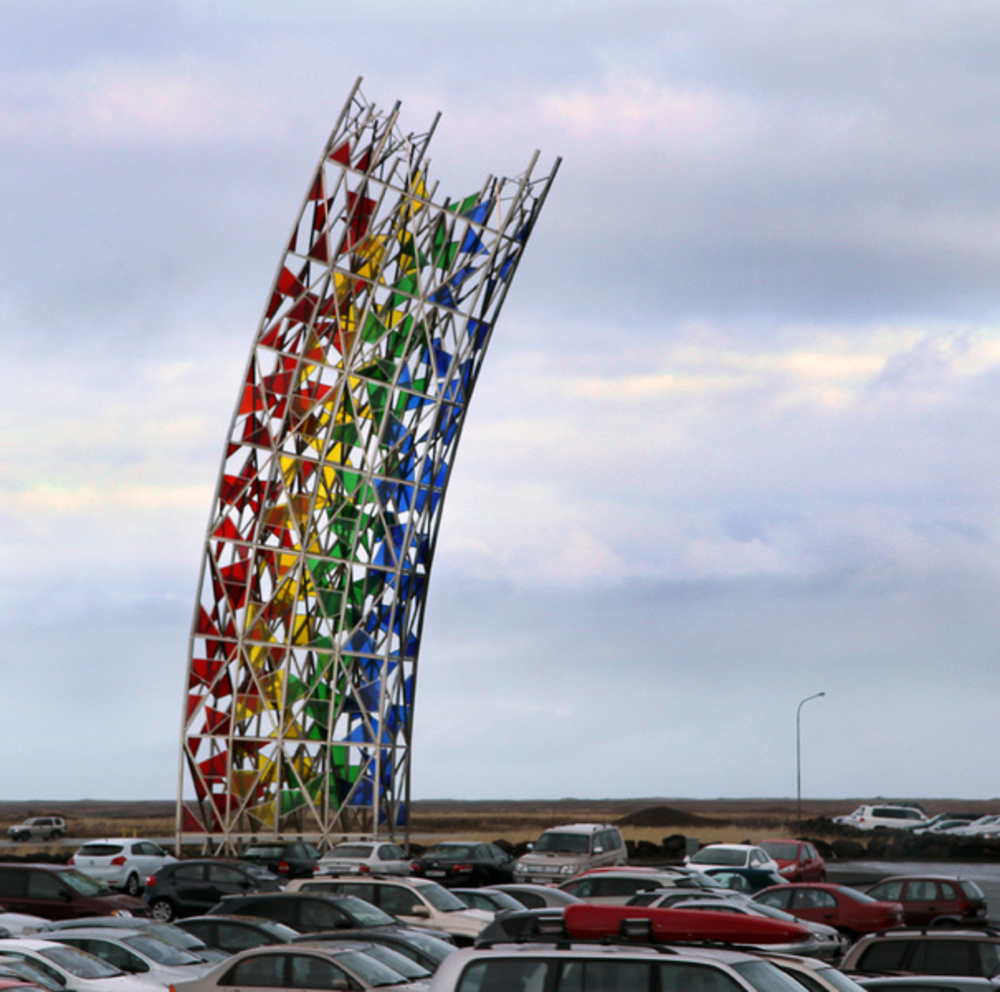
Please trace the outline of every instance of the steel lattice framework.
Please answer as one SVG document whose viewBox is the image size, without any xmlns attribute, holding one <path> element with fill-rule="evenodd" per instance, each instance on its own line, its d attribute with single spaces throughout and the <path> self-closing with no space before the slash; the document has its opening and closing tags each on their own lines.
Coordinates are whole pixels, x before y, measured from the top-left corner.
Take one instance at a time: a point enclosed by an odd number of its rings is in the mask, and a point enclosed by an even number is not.
<svg viewBox="0 0 1000 992">
<path fill-rule="evenodd" d="M 477 193 L 439 203 L 427 177 L 427 148 L 437 122 L 423 135 L 400 133 L 399 104 L 386 113 L 367 101 L 356 84 L 323 152 L 285 252 L 255 339 L 229 433 L 208 532 L 191 639 L 178 804 L 178 829 L 200 829 L 223 850 L 234 850 L 239 834 L 307 832 L 326 840 L 333 833 L 394 833 L 406 825 L 417 660 L 427 587 L 442 505 L 463 420 L 499 311 L 559 162 L 543 178 L 532 178 L 537 151 L 523 175 L 488 179 Z M 190 809 L 183 802 L 186 767 L 197 803 Z"/>
</svg>

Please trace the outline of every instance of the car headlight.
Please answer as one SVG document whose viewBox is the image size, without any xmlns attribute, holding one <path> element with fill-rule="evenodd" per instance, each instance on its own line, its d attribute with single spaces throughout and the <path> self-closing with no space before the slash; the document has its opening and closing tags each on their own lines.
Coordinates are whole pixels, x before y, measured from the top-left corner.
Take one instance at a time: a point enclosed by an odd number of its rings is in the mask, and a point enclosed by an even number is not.
<svg viewBox="0 0 1000 992">
<path fill-rule="evenodd" d="M 559 872 L 564 875 L 571 875 L 577 873 L 579 869 L 579 866 L 575 864 L 568 864 L 560 867 Z"/>
</svg>

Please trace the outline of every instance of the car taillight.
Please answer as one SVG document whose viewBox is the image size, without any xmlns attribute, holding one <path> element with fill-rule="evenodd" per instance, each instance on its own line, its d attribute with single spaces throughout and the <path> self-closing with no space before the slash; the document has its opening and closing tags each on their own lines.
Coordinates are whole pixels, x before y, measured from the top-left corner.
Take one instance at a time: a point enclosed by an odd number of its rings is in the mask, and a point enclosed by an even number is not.
<svg viewBox="0 0 1000 992">
<path fill-rule="evenodd" d="M 113 866 L 120 866 L 126 864 L 126 858 L 124 855 L 120 855 L 112 859 L 113 860 L 109 863 Z"/>
<path fill-rule="evenodd" d="M 371 873 L 371 867 L 366 864 L 360 864 L 358 867 L 358 874 L 365 873 Z"/>
<path fill-rule="evenodd" d="M 421 874 L 421 867 L 419 863 L 415 861 L 411 863 L 411 873 L 416 874 Z"/>
<path fill-rule="evenodd" d="M 279 860 L 277 868 L 279 874 L 285 874 L 289 873 L 289 866 L 287 862 L 283 860 Z"/>
<path fill-rule="evenodd" d="M 467 872 L 472 870 L 473 866 L 470 864 L 457 864 L 452 867 L 452 871 L 457 872 Z"/>
<path fill-rule="evenodd" d="M 147 891 L 153 887 L 156 883 L 155 875 L 147 877 L 145 887 Z"/>
<path fill-rule="evenodd" d="M 75 856 L 71 855 L 69 859 L 68 860 L 67 864 L 71 866 L 75 865 Z"/>
</svg>

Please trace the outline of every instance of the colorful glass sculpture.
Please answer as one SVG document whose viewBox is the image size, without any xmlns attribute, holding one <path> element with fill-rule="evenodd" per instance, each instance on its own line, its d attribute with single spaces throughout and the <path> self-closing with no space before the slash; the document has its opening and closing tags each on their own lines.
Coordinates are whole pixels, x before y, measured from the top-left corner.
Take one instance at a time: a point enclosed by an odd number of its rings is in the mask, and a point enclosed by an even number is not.
<svg viewBox="0 0 1000 992">
<path fill-rule="evenodd" d="M 335 833 L 389 834 L 406 829 L 417 660 L 427 587 L 444 496 L 463 420 L 499 312 L 559 162 L 543 178 L 532 178 L 537 151 L 523 175 L 489 179 L 473 194 L 439 201 L 427 175 L 426 150 L 433 133 L 403 134 L 398 128 L 399 105 L 384 113 L 364 98 L 357 84 L 323 152 L 283 257 L 255 340 L 230 429 L 208 531 L 191 643 L 181 755 L 196 803 L 178 797 L 178 830 L 201 830 L 222 850 L 236 850 L 238 836 L 294 831 L 328 839 Z"/>
</svg>

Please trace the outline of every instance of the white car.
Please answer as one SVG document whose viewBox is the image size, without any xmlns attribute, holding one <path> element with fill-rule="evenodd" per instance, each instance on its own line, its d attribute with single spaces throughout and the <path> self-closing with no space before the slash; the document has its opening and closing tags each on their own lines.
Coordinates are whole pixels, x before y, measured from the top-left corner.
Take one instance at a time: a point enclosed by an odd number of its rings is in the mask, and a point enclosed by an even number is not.
<svg viewBox="0 0 1000 992">
<path fill-rule="evenodd" d="M 405 924 L 444 931 L 460 944 L 470 944 L 493 918 L 493 913 L 470 908 L 445 888 L 436 882 L 419 878 L 385 878 L 370 876 L 360 877 L 356 876 L 318 877 L 310 879 L 294 879 L 286 885 L 285 892 L 334 893 L 353 895 L 373 905 Z"/>
<path fill-rule="evenodd" d="M 904 805 L 888 804 L 871 805 L 867 804 L 859 807 L 850 814 L 834 817 L 834 823 L 853 827 L 860 830 L 873 830 L 878 828 L 897 829 L 910 829 L 924 826 L 929 820 L 920 809 Z"/>
<path fill-rule="evenodd" d="M 69 860 L 69 864 L 85 874 L 129 895 L 136 896 L 144 889 L 146 880 L 150 875 L 154 875 L 162 866 L 178 860 L 151 840 L 132 838 L 107 838 L 86 842 Z"/>
<path fill-rule="evenodd" d="M 400 846 L 389 842 L 345 842 L 334 846 L 316 863 L 316 874 L 323 875 L 364 874 L 375 873 L 380 874 L 411 875 L 412 860 Z"/>
<path fill-rule="evenodd" d="M 26 961 L 52 979 L 69 992 L 163 992 L 163 986 L 123 972 L 119 969 L 83 951 L 54 941 L 31 938 L 0 939 L 0 957 L 11 957 Z"/>
<path fill-rule="evenodd" d="M 51 922 L 45 918 L 31 914 L 0 911 L 0 938 L 17 937 L 34 934 L 47 929 Z"/>
<path fill-rule="evenodd" d="M 149 932 L 117 928 L 102 928 L 90 926 L 74 930 L 68 928 L 51 931 L 51 939 L 86 952 L 129 974 L 144 978 L 164 986 L 198 977 L 214 967 L 217 962 L 210 962 Z"/>
<path fill-rule="evenodd" d="M 954 836 L 967 836 L 988 837 L 1000 834 L 1000 815 L 986 815 L 972 822 L 946 829 L 941 832 Z"/>
<path fill-rule="evenodd" d="M 718 843 L 707 845 L 693 855 L 685 857 L 685 863 L 697 868 L 717 867 L 722 868 L 746 868 L 766 870 L 778 873 L 779 869 L 777 862 L 758 846 L 745 844 L 730 844 Z"/>
</svg>

